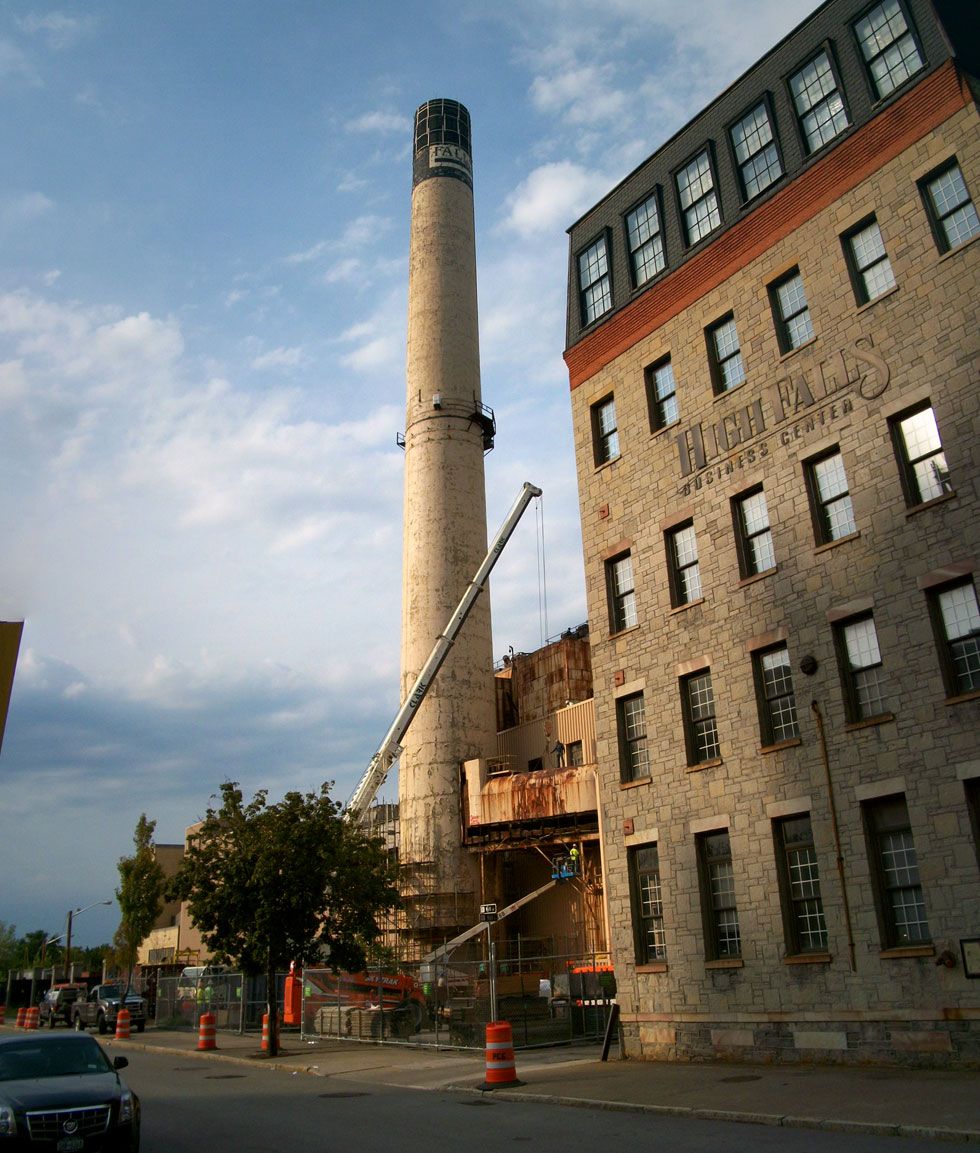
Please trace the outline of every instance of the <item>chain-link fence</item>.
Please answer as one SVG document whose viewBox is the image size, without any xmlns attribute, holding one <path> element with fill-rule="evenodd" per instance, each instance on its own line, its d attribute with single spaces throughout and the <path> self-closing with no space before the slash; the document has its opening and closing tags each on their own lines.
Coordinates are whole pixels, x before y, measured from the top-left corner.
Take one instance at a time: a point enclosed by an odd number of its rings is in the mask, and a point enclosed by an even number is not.
<svg viewBox="0 0 980 1153">
<path fill-rule="evenodd" d="M 182 977 L 161 977 L 156 981 L 154 1018 L 158 1026 L 177 1028 L 186 1027 L 198 1028 L 200 1016 L 206 1012 L 214 1013 L 216 1029 L 244 1032 L 261 1030 L 262 1016 L 267 1010 L 266 979 L 262 977 L 249 978 L 239 973 L 221 973 L 192 978 Z M 277 978 L 277 997 L 281 1005 L 284 980 L 282 975 Z"/>
</svg>

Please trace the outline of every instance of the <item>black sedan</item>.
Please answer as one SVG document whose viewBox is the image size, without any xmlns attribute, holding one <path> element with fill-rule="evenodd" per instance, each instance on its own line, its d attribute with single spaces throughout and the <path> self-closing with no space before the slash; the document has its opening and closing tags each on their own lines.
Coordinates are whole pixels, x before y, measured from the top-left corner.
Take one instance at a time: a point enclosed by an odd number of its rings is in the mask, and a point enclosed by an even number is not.
<svg viewBox="0 0 980 1153">
<path fill-rule="evenodd" d="M 83 1033 L 61 1034 L 33 1033 L 0 1037 L 0 1150 L 47 1150 L 53 1153 L 138 1152 L 140 1140 L 140 1105 L 137 1097 L 120 1078 L 117 1071 L 129 1064 L 126 1058 L 118 1055 L 112 1062 L 94 1038 Z"/>
</svg>

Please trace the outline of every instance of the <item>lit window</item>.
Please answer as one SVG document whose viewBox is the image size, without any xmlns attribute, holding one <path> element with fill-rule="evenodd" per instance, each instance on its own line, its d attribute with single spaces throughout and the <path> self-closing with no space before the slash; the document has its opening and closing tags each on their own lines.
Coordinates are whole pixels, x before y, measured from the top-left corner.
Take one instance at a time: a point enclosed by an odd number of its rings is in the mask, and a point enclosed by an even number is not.
<svg viewBox="0 0 980 1153">
<path fill-rule="evenodd" d="M 891 421 L 891 428 L 907 504 L 911 507 L 933 500 L 953 490 L 934 412 L 931 406 L 927 404 L 913 411 L 902 414 Z"/>
<path fill-rule="evenodd" d="M 688 245 L 693 245 L 720 225 L 721 219 L 708 153 L 704 151 L 676 175 L 676 181 L 684 223 L 685 238 Z"/>
<path fill-rule="evenodd" d="M 864 305 L 896 287 L 896 282 L 877 222 L 872 218 L 847 234 L 843 239 L 845 252 L 858 303 Z"/>
<path fill-rule="evenodd" d="M 900 794 L 865 803 L 864 810 L 872 861 L 875 893 L 882 925 L 882 943 L 885 948 L 922 944 L 931 940 L 909 814 L 904 796 Z"/>
<path fill-rule="evenodd" d="M 706 960 L 715 960 L 741 957 L 740 933 L 735 893 L 734 874 L 729 837 L 727 830 L 699 835 L 697 839 L 697 855 L 701 888 Z"/>
<path fill-rule="evenodd" d="M 772 303 L 778 342 L 781 352 L 786 353 L 800 347 L 814 338 L 814 332 L 807 299 L 799 269 L 794 269 L 792 273 L 770 286 L 769 290 Z"/>
<path fill-rule="evenodd" d="M 925 179 L 921 184 L 928 213 L 940 252 L 946 252 L 964 243 L 980 233 L 980 220 L 965 184 L 960 168 L 955 161 L 942 170 Z"/>
<path fill-rule="evenodd" d="M 745 380 L 746 375 L 740 348 L 734 316 L 730 313 L 707 330 L 709 355 L 715 392 L 722 393 L 734 388 Z"/>
<path fill-rule="evenodd" d="M 733 500 L 733 510 L 741 576 L 747 578 L 775 568 L 775 556 L 765 495 L 761 486 Z"/>
<path fill-rule="evenodd" d="M 763 745 L 767 746 L 800 737 L 791 668 L 787 647 L 783 645 L 754 654 L 754 668 L 758 694 L 761 736 Z"/>
<path fill-rule="evenodd" d="M 817 543 L 824 544 L 839 540 L 856 532 L 856 525 L 842 456 L 838 449 L 806 465 L 806 474 Z"/>
<path fill-rule="evenodd" d="M 737 161 L 744 199 L 750 200 L 777 180 L 783 174 L 771 125 L 765 104 L 760 104 L 731 129 L 731 138 Z"/>
<path fill-rule="evenodd" d="M 587 249 L 578 258 L 582 324 L 588 325 L 609 310 L 612 304 L 606 242 L 605 237 L 601 237 Z"/>
<path fill-rule="evenodd" d="M 649 759 L 645 718 L 645 709 L 643 693 L 617 699 L 617 714 L 621 780 L 627 782 L 649 776 Z"/>
<path fill-rule="evenodd" d="M 980 611 L 973 579 L 938 590 L 930 596 L 933 619 L 940 655 L 940 662 L 948 696 L 956 696 L 980 690 Z"/>
<path fill-rule="evenodd" d="M 666 959 L 662 893 L 659 866 L 658 848 L 655 843 L 630 849 L 630 860 L 636 946 L 636 960 L 639 965 Z"/>
<path fill-rule="evenodd" d="M 847 718 L 851 723 L 887 715 L 889 711 L 885 700 L 882 673 L 882 661 L 873 618 L 869 615 L 842 624 L 837 631 L 838 651 Z"/>
<path fill-rule="evenodd" d="M 828 53 L 824 50 L 790 79 L 790 87 L 808 153 L 815 152 L 846 129 L 848 122 L 842 96 L 838 87 Z"/>
<path fill-rule="evenodd" d="M 855 30 L 877 97 L 883 98 L 899 87 L 909 78 L 923 68 L 923 61 L 898 0 L 884 0 L 855 24 Z"/>
<path fill-rule="evenodd" d="M 702 590 L 697 549 L 697 541 L 693 525 L 689 523 L 668 533 L 666 539 L 672 603 L 675 608 L 702 598 Z"/>
<path fill-rule="evenodd" d="M 809 815 L 800 815 L 773 822 L 786 936 L 787 954 L 792 955 L 827 951 L 828 936 L 820 889 L 819 870 Z"/>
<path fill-rule="evenodd" d="M 681 683 L 683 711 L 688 760 L 688 765 L 697 765 L 720 758 L 720 746 L 715 713 L 715 705 L 710 671 L 705 671 L 683 678 Z"/>
<path fill-rule="evenodd" d="M 646 369 L 645 374 L 651 430 L 657 431 L 679 421 L 679 407 L 676 391 L 676 384 L 670 357 L 667 357 Z"/>
<path fill-rule="evenodd" d="M 612 633 L 618 632 L 637 625 L 633 570 L 631 554 L 627 553 L 606 563 L 610 606 L 610 625 Z"/>
<path fill-rule="evenodd" d="M 613 397 L 608 397 L 592 406 L 592 418 L 595 465 L 601 465 L 619 456 L 619 444 L 615 402 Z"/>
<path fill-rule="evenodd" d="M 651 196 L 628 214 L 626 220 L 631 269 L 634 286 L 639 287 L 665 268 L 664 247 L 656 196 Z"/>
</svg>

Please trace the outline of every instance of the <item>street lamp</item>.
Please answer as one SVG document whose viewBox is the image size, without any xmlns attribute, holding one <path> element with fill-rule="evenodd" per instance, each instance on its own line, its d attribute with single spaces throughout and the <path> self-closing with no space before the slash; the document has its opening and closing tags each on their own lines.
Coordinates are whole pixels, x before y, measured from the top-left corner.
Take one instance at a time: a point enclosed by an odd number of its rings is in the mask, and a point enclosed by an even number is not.
<svg viewBox="0 0 980 1153">
<path fill-rule="evenodd" d="M 71 957 L 71 939 L 73 918 L 99 905 L 112 905 L 112 900 L 110 899 L 94 902 L 86 907 L 68 911 L 65 938 L 66 942 L 65 953 L 65 976 L 67 980 L 71 979 L 70 967 Z"/>
</svg>

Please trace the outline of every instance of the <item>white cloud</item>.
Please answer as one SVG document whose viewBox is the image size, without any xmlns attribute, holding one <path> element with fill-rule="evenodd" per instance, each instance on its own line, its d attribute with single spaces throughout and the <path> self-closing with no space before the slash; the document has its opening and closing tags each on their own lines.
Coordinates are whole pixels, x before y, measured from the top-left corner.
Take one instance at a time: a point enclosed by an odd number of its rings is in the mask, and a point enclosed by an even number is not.
<svg viewBox="0 0 980 1153">
<path fill-rule="evenodd" d="M 81 38 L 95 27 L 96 21 L 94 17 L 88 16 L 82 17 L 72 16 L 60 11 L 53 11 L 41 15 L 34 13 L 16 18 L 16 23 L 21 30 L 30 35 L 41 34 L 52 48 L 61 50 L 71 47 Z"/>
<path fill-rule="evenodd" d="M 35 191 L 8 198 L 0 202 L 0 222 L 6 227 L 27 225 L 51 212 L 54 207 L 54 201 L 44 194 Z"/>
<path fill-rule="evenodd" d="M 271 369 L 294 368 L 301 364 L 304 359 L 303 349 L 299 347 L 278 347 L 256 357 L 251 361 L 251 367 L 259 372 Z"/>
<path fill-rule="evenodd" d="M 506 200 L 507 213 L 503 226 L 525 239 L 562 230 L 596 200 L 608 186 L 608 177 L 566 160 L 543 165 L 533 170 L 521 184 Z"/>
<path fill-rule="evenodd" d="M 387 135 L 394 134 L 408 136 L 412 129 L 412 121 L 406 116 L 396 113 L 377 110 L 366 114 L 353 120 L 347 127 L 348 132 L 355 133 L 365 133 L 369 132 Z"/>
</svg>

